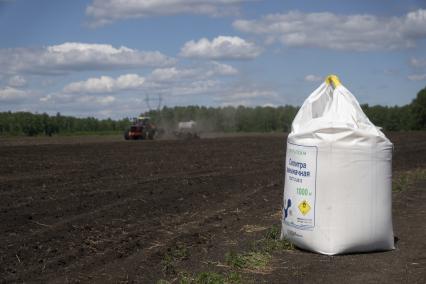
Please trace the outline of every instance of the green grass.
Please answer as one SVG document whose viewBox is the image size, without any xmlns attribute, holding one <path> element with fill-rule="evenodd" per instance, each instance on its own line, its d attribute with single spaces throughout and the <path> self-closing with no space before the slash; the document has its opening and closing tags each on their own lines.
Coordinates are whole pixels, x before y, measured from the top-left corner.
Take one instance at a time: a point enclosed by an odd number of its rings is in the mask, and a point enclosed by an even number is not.
<svg viewBox="0 0 426 284">
<path fill-rule="evenodd" d="M 200 272 L 193 276 L 185 272 L 181 272 L 179 276 L 179 284 L 239 284 L 243 283 L 242 278 L 240 274 L 235 272 L 231 272 L 226 274 L 208 271 L 206 272 Z M 170 284 L 170 282 L 162 279 L 158 281 L 157 280 L 156 284 Z"/>
<path fill-rule="evenodd" d="M 274 225 L 267 231 L 262 239 L 254 241 L 250 251 L 241 253 L 231 252 L 227 253 L 225 257 L 226 263 L 230 266 L 237 269 L 262 269 L 266 268 L 268 264 L 272 257 L 271 254 L 278 251 L 289 250 L 294 249 L 293 245 L 287 241 L 280 239 L 280 230 L 278 226 Z"/>
<path fill-rule="evenodd" d="M 177 275 L 180 284 L 234 284 L 247 283 L 247 281 L 244 282 L 241 275 L 238 271 L 243 269 L 250 270 L 257 270 L 259 271 L 267 269 L 272 257 L 272 253 L 281 251 L 290 250 L 294 248 L 292 244 L 285 240 L 280 240 L 280 230 L 279 226 L 274 225 L 267 231 L 261 239 L 253 241 L 250 250 L 245 252 L 228 252 L 225 256 L 225 261 L 228 266 L 228 272 L 221 273 L 209 271 L 200 272 L 194 275 L 182 271 L 178 272 L 175 265 L 182 260 L 188 258 L 189 254 L 187 248 L 182 245 L 177 245 L 169 249 L 165 255 L 162 264 L 163 272 L 167 275 Z M 156 284 L 170 284 L 165 280 L 159 280 Z"/>
<path fill-rule="evenodd" d="M 396 192 L 400 192 L 405 190 L 416 182 L 423 179 L 426 179 L 426 169 L 419 168 L 411 170 L 400 172 L 395 173 L 393 177 L 392 186 L 392 190 Z"/>
<path fill-rule="evenodd" d="M 174 246 L 170 248 L 169 247 L 165 254 L 161 263 L 163 273 L 168 274 L 175 274 L 177 273 L 176 268 L 176 264 L 180 261 L 188 258 L 189 256 L 189 252 L 185 244 L 178 244 Z"/>
<path fill-rule="evenodd" d="M 286 240 L 281 240 L 280 237 L 280 229 L 277 225 L 273 225 L 266 233 L 264 237 L 262 239 L 254 241 L 252 244 L 252 250 L 255 251 L 267 253 L 272 253 L 278 251 L 288 250 L 292 250 L 295 248 L 294 247 L 291 243 Z"/>
<path fill-rule="evenodd" d="M 228 265 L 234 268 L 241 269 L 253 269 L 253 270 L 265 268 L 271 259 L 271 255 L 269 253 L 261 252 L 252 252 L 240 253 L 230 252 L 225 255 L 225 260 Z"/>
<path fill-rule="evenodd" d="M 242 283 L 241 275 L 235 272 L 231 272 L 231 273 L 225 275 L 214 272 L 202 272 L 198 274 L 197 273 L 194 284 L 237 284 Z"/>
</svg>

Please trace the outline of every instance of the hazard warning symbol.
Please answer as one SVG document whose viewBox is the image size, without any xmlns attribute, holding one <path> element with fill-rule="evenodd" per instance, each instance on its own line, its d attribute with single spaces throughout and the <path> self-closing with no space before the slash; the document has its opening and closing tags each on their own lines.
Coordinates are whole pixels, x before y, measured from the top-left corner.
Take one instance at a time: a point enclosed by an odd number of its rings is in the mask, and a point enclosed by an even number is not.
<svg viewBox="0 0 426 284">
<path fill-rule="evenodd" d="M 303 200 L 298 206 L 299 209 L 302 214 L 305 215 L 309 212 L 311 208 L 309 204 L 306 200 Z"/>
</svg>

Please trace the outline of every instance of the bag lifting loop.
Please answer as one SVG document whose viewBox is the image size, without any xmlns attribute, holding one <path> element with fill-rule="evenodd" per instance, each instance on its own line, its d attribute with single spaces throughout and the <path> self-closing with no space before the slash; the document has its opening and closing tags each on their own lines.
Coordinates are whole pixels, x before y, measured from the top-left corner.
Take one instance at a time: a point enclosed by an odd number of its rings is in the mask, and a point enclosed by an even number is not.
<svg viewBox="0 0 426 284">
<path fill-rule="evenodd" d="M 341 85 L 341 83 L 338 76 L 336 75 L 330 75 L 326 77 L 325 82 L 335 89 L 336 88 L 340 85 Z"/>
</svg>

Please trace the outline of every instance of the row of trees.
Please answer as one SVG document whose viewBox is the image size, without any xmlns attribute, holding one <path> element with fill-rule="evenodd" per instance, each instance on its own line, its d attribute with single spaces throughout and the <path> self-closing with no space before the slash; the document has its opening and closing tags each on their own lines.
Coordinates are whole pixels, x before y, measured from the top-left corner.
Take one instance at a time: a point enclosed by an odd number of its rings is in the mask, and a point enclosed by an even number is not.
<svg viewBox="0 0 426 284">
<path fill-rule="evenodd" d="M 149 114 L 155 122 L 165 128 L 176 128 L 177 122 L 182 121 L 194 120 L 205 131 L 230 132 L 261 132 L 284 131 L 289 131 L 291 127 L 291 123 L 299 108 L 292 106 L 284 106 L 275 108 L 269 107 L 255 107 L 253 108 L 241 106 L 237 107 L 224 107 L 220 108 L 191 106 L 185 107 L 175 107 L 171 108 L 165 107 L 159 111 L 151 111 Z"/>
<path fill-rule="evenodd" d="M 299 108 L 287 105 L 275 108 L 269 107 L 255 107 L 253 108 L 240 106 L 238 107 L 210 108 L 194 106 L 168 108 L 166 107 L 159 111 L 151 111 L 150 116 L 161 125 L 173 127 L 179 121 L 195 120 L 202 125 L 203 129 L 214 131 L 237 132 L 261 132 L 282 131 L 287 132 L 291 130 L 291 124 Z M 370 106 L 366 104 L 360 106 L 368 117 L 375 125 L 380 126 L 384 129 L 389 131 L 412 130 L 426 130 L 426 88 L 418 93 L 416 98 L 409 104 L 404 106 L 395 106 L 391 107 L 378 105 L 374 106 Z"/>
<path fill-rule="evenodd" d="M 165 107 L 158 111 L 150 111 L 148 114 L 160 127 L 174 129 L 178 121 L 195 120 L 206 131 L 233 132 L 271 132 L 275 131 L 284 132 L 290 131 L 292 122 L 299 108 L 287 105 L 275 108 L 269 107 L 224 107 L 220 108 L 192 106 L 169 108 Z M 0 112 L 0 135 L 47 135 L 86 132 L 96 133 L 101 132 L 120 132 L 127 128 L 131 123 L 130 119 L 114 120 L 110 119 L 100 120 L 92 117 L 80 118 L 59 115 L 51 116 L 44 114 L 34 114 L 27 112 Z M 389 131 L 410 130 L 426 130 L 426 88 L 418 93 L 416 98 L 408 105 L 391 107 L 362 105 L 363 110 L 373 123 Z"/>
<path fill-rule="evenodd" d="M 380 106 L 374 106 L 362 105 L 363 110 L 370 120 L 376 125 L 383 127 L 383 129 L 391 131 L 410 130 L 426 130 L 426 88 L 419 91 L 415 99 L 409 104 L 401 107 L 397 106 L 392 107 Z"/>
<path fill-rule="evenodd" d="M 42 114 L 35 114 L 28 112 L 0 112 L 0 135 L 25 135 L 29 136 L 42 135 L 46 135 L 50 136 L 56 134 L 88 133 L 121 131 L 130 124 L 129 119 L 115 120 L 110 119 L 100 120 L 92 117 L 84 118 L 78 118 L 70 116 L 64 116 L 58 113 L 54 116 L 50 116 L 44 113 Z"/>
</svg>

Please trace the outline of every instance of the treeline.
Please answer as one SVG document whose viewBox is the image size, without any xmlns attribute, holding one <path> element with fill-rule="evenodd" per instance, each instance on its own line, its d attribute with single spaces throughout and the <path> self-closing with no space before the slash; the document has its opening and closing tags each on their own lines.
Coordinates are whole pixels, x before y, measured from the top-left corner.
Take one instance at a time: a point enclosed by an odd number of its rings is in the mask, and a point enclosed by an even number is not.
<svg viewBox="0 0 426 284">
<path fill-rule="evenodd" d="M 129 119 L 116 120 L 108 119 L 100 120 L 92 117 L 82 118 L 78 118 L 70 116 L 64 116 L 58 113 L 54 116 L 50 116 L 44 113 L 42 114 L 35 114 L 28 112 L 0 112 L 0 135 L 24 135 L 29 136 L 44 135 L 51 136 L 55 134 L 95 133 L 104 132 L 110 132 L 121 131 L 131 123 Z"/>
<path fill-rule="evenodd" d="M 197 122 L 197 126 L 204 131 L 225 132 L 268 132 L 277 131 L 286 132 L 290 130 L 292 121 L 298 110 L 298 107 L 288 106 L 274 107 L 246 107 L 242 106 L 236 107 L 223 107 L 219 108 L 194 106 L 176 107 L 171 108 L 165 107 L 158 111 L 152 111 L 147 114 L 161 127 L 174 129 L 179 121 L 186 121 L 193 120 Z"/>
<path fill-rule="evenodd" d="M 426 88 L 419 91 L 415 99 L 409 104 L 401 107 L 397 106 L 392 107 L 380 106 L 375 106 L 361 105 L 362 109 L 368 117 L 375 125 L 383 127 L 384 130 L 392 131 L 409 130 L 426 130 Z"/>
<path fill-rule="evenodd" d="M 221 107 L 217 108 L 196 106 L 174 107 L 165 107 L 158 111 L 150 111 L 147 115 L 151 116 L 153 121 L 163 128 L 174 129 L 179 121 L 195 120 L 200 127 L 205 131 L 230 132 L 287 132 L 291 130 L 291 124 L 299 108 L 287 105 L 278 107 Z M 120 132 L 128 128 L 131 123 L 130 119 L 115 120 L 109 119 L 100 120 L 92 117 L 84 118 L 79 118 L 58 114 L 51 116 L 44 114 L 34 114 L 27 112 L 0 112 L 0 135 L 46 135 L 79 133 Z M 362 105 L 364 112 L 375 125 L 380 126 L 389 131 L 410 130 L 426 130 L 426 88 L 418 93 L 416 98 L 409 105 L 391 107 Z"/>
<path fill-rule="evenodd" d="M 194 106 L 178 107 L 169 108 L 165 107 L 159 111 L 151 111 L 149 114 L 157 123 L 166 127 L 175 127 L 178 121 L 183 121 L 194 120 L 199 124 L 207 131 L 242 132 L 268 132 L 277 131 L 287 132 L 291 130 L 291 124 L 299 108 L 288 105 L 274 108 L 270 107 L 253 107 L 255 108 L 241 106 L 237 107 L 211 108 Z M 374 106 L 370 106 L 366 104 L 360 106 L 368 117 L 375 125 L 379 126 L 388 131 L 426 130 L 426 88 L 418 93 L 416 98 L 409 104 L 404 106 L 395 106 L 391 107 L 378 105 Z"/>
</svg>

